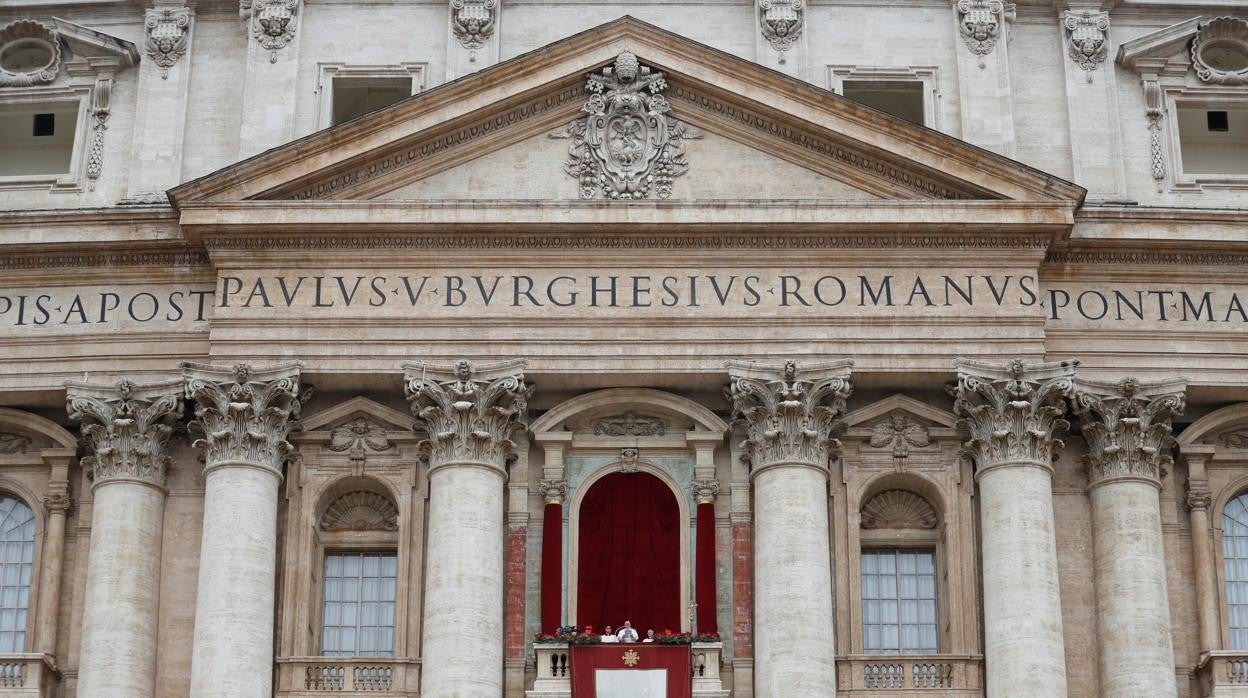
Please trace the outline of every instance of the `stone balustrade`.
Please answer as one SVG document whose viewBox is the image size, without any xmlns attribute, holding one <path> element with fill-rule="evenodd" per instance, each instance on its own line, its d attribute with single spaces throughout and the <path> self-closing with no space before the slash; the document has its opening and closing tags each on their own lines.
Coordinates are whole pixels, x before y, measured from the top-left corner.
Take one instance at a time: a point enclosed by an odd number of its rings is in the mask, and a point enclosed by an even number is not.
<svg viewBox="0 0 1248 698">
<path fill-rule="evenodd" d="M 838 696 L 909 696 L 914 695 L 983 696 L 983 657 L 970 655 L 854 655 L 838 658 Z"/>
<path fill-rule="evenodd" d="M 1200 690 L 1197 695 L 1208 697 L 1227 697 L 1248 695 L 1248 651 L 1238 650 L 1213 650 L 1202 655 L 1201 659 L 1193 673 L 1200 683 Z"/>
<path fill-rule="evenodd" d="M 419 669 L 417 660 L 408 658 L 372 657 L 318 657 L 278 658 L 277 694 L 278 698 L 308 698 L 329 693 L 346 696 L 361 695 L 418 696 Z"/>
<path fill-rule="evenodd" d="M 7 696 L 38 696 L 42 698 L 49 698 L 54 695 L 61 678 L 54 665 L 53 656 L 41 653 L 5 653 L 0 656 L 0 694 Z"/>
</svg>

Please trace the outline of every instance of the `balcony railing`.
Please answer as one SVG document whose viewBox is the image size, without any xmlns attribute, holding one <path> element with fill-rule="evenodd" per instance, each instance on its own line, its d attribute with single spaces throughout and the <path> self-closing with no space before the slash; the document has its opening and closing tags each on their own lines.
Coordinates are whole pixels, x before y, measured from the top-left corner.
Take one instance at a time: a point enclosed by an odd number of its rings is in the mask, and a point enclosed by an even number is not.
<svg viewBox="0 0 1248 698">
<path fill-rule="evenodd" d="M 568 698 L 571 694 L 570 652 L 567 643 L 542 643 L 534 645 L 537 675 L 532 689 L 526 691 L 527 698 Z M 693 698 L 727 698 L 729 692 L 723 689 L 720 673 L 722 660 L 723 646 L 720 642 L 708 643 L 695 643 L 691 645 L 692 689 Z"/>
<path fill-rule="evenodd" d="M 978 656 L 954 655 L 856 655 L 837 659 L 839 696 L 907 696 L 911 695 L 983 696 L 982 658 Z"/>
<path fill-rule="evenodd" d="M 41 653 L 23 653 L 19 654 L 0 654 L 0 696 L 52 696 L 60 680 L 60 676 L 54 666 L 52 657 Z"/>
<path fill-rule="evenodd" d="M 1216 650 L 1202 655 L 1194 673 L 1201 686 L 1200 696 L 1236 696 L 1248 694 L 1248 651 L 1238 650 Z"/>
<path fill-rule="evenodd" d="M 407 658 L 373 657 L 296 657 L 278 659 L 278 684 L 277 695 L 284 698 L 301 698 L 334 694 L 342 696 L 358 695 L 416 696 L 419 688 L 419 673 L 416 660 Z"/>
</svg>

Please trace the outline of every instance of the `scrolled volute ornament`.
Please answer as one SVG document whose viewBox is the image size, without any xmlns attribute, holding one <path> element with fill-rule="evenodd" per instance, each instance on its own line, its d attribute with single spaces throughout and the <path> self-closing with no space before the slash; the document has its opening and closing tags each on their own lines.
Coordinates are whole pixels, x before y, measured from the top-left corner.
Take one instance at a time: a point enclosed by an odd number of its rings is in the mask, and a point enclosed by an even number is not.
<svg viewBox="0 0 1248 698">
<path fill-rule="evenodd" d="M 781 366 L 770 366 L 742 361 L 729 361 L 730 384 L 725 392 L 732 406 L 734 424 L 746 429 L 747 439 L 743 442 L 744 458 L 754 470 L 776 463 L 800 463 L 826 467 L 831 456 L 840 445 L 835 436 L 844 426 L 838 419 L 844 412 L 847 398 L 852 391 L 850 376 L 852 360 L 845 360 L 800 366 L 793 360 Z"/>
<path fill-rule="evenodd" d="M 1140 382 L 1132 377 L 1116 383 L 1079 379 L 1072 401 L 1073 411 L 1080 417 L 1081 431 L 1088 446 L 1089 483 L 1094 486 L 1110 481 L 1125 479 L 1143 480 L 1157 486 L 1172 462 L 1170 451 L 1175 441 L 1172 434 L 1172 418 L 1182 414 L 1185 408 L 1185 379 L 1159 382 Z"/>
<path fill-rule="evenodd" d="M 146 10 L 145 23 L 146 34 L 145 43 L 146 55 L 162 70 L 162 79 L 168 79 L 169 70 L 181 58 L 185 55 L 189 40 L 189 29 L 191 14 L 190 9 L 185 7 L 166 7 Z"/>
<path fill-rule="evenodd" d="M 430 469 L 448 465 L 475 464 L 503 470 L 515 447 L 512 436 L 523 429 L 528 400 L 533 388 L 525 383 L 523 373 L 528 362 L 519 360 L 477 365 L 463 359 L 452 366 L 438 366 L 415 362 L 405 363 L 405 392 L 412 412 L 429 436 L 419 446 L 428 453 Z"/>
<path fill-rule="evenodd" d="M 958 427 L 969 434 L 963 450 L 975 460 L 979 470 L 1009 462 L 1028 462 L 1049 467 L 1063 442 L 1054 435 L 1070 426 L 1065 419 L 1065 399 L 1072 395 L 1078 361 L 1026 364 L 1017 358 L 1004 365 L 969 359 L 956 359 L 958 383 L 950 389 L 954 397 L 954 411 L 959 416 Z"/>
<path fill-rule="evenodd" d="M 1108 12 L 1096 12 L 1085 10 L 1080 12 L 1068 10 L 1062 14 L 1062 25 L 1066 32 L 1070 57 L 1085 71 L 1088 82 L 1092 80 L 1092 74 L 1104 61 L 1108 55 L 1108 32 L 1110 20 Z"/>
<path fill-rule="evenodd" d="M 279 473 L 294 449 L 285 439 L 290 431 L 297 428 L 302 402 L 308 398 L 307 390 L 301 390 L 299 375 L 304 363 L 293 361 L 255 369 L 246 363 L 230 367 L 183 362 L 181 366 L 186 380 L 186 396 L 196 404 L 191 429 L 202 436 L 192 446 L 203 449 L 206 469 L 225 463 L 245 463 L 267 468 Z"/>
<path fill-rule="evenodd" d="M 1015 8 L 1014 3 L 1001 0 L 954 0 L 954 8 L 956 12 L 959 32 L 971 53 L 979 57 L 979 67 L 985 67 L 984 56 L 992 53 L 1003 34 L 1003 29 L 1006 22 L 1014 18 Z"/>
<path fill-rule="evenodd" d="M 163 487 L 170 458 L 167 451 L 174 424 L 183 414 L 183 380 L 177 380 L 140 384 L 124 379 L 113 385 L 76 382 L 67 382 L 67 410 L 71 419 L 82 422 L 82 436 L 90 454 L 82 459 L 83 466 L 96 485 L 112 480 L 129 479 Z"/>
</svg>

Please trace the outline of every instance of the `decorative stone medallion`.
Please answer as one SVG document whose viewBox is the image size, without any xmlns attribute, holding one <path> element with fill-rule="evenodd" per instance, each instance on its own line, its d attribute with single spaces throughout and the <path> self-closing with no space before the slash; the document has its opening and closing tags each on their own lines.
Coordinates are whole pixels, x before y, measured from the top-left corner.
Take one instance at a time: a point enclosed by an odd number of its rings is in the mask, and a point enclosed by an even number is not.
<svg viewBox="0 0 1248 698">
<path fill-rule="evenodd" d="M 777 52 L 787 52 L 799 38 L 803 29 L 804 7 L 804 0 L 758 0 L 758 8 L 760 25 L 763 36 Z"/>
<path fill-rule="evenodd" d="M 1193 65 L 1200 80 L 1209 83 L 1228 85 L 1248 85 L 1248 20 L 1229 17 L 1219 17 L 1204 24 L 1193 41 L 1191 51 Z"/>
<path fill-rule="evenodd" d="M 982 58 L 993 51 L 1002 34 L 1002 27 L 1005 21 L 1013 15 L 1014 7 L 1012 3 L 1007 4 L 1001 0 L 955 0 L 955 8 L 957 13 L 959 32 L 972 53 L 981 57 L 980 67 L 984 66 Z"/>
<path fill-rule="evenodd" d="M 23 87 L 51 83 L 57 77 L 61 63 L 60 41 L 57 32 L 44 24 L 30 20 L 18 20 L 0 29 L 0 87 Z"/>
<path fill-rule="evenodd" d="M 176 8 L 148 9 L 145 15 L 146 41 L 146 54 L 162 71 L 162 78 L 167 79 L 169 70 L 186 52 L 189 36 L 190 10 L 184 7 Z"/>
<path fill-rule="evenodd" d="M 1109 16 L 1108 12 L 1094 12 L 1085 10 L 1081 12 L 1067 11 L 1063 14 L 1063 26 L 1067 33 L 1070 55 L 1087 74 L 1087 79 L 1091 82 L 1091 72 L 1096 70 L 1108 55 L 1107 38 L 1108 40 Z"/>
<path fill-rule="evenodd" d="M 463 47 L 471 50 L 480 49 L 492 35 L 494 31 L 497 0 L 451 0 L 451 29 L 456 38 Z"/>
</svg>

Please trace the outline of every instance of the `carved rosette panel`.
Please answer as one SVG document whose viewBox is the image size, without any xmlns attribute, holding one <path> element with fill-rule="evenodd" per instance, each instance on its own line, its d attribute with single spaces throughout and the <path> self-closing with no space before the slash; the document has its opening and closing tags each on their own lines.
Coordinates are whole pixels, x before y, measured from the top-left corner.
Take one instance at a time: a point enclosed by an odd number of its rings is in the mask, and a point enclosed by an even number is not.
<svg viewBox="0 0 1248 698">
<path fill-rule="evenodd" d="M 668 116 L 670 107 L 663 93 L 667 86 L 664 74 L 641 65 L 635 55 L 626 51 L 618 56 L 613 66 L 589 76 L 587 86 L 590 95 L 581 109 L 587 114 L 548 134 L 553 138 L 570 138 L 569 158 L 564 167 L 566 173 L 578 180 L 582 199 L 593 199 L 600 190 L 608 199 L 627 200 L 648 198 L 652 195 L 664 200 L 672 195 L 673 178 L 684 175 L 689 169 L 682 141 L 701 137 L 700 133 L 683 122 Z"/>
<path fill-rule="evenodd" d="M 1109 14 L 1103 11 L 1095 12 L 1087 10 L 1081 12 L 1069 10 L 1062 13 L 1062 24 L 1066 34 L 1069 53 L 1074 61 L 1088 74 L 1087 78 L 1091 82 L 1091 72 L 1096 70 L 1104 61 L 1108 54 L 1108 42 Z"/>
<path fill-rule="evenodd" d="M 955 413 L 961 417 L 957 426 L 970 434 L 964 448 L 975 458 L 980 469 L 1007 462 L 1025 461 L 1050 467 L 1055 454 L 1063 443 L 1054 434 L 1066 428 L 1064 400 L 1073 394 L 1077 361 L 1027 365 L 1018 358 L 1004 365 L 959 358 L 956 362 L 959 383 L 953 388 Z"/>
<path fill-rule="evenodd" d="M 533 389 L 524 382 L 523 370 L 527 364 L 523 359 L 476 366 L 466 360 L 449 367 L 409 363 L 403 366 L 406 372 L 405 392 L 413 414 L 424 427 L 429 438 L 420 445 L 428 454 L 431 468 L 457 464 L 480 464 L 501 469 L 514 450 L 513 434 L 523 428 L 528 399 Z"/>
<path fill-rule="evenodd" d="M 1248 20 L 1232 17 L 1218 17 L 1202 25 L 1192 44 L 1191 51 L 1193 66 L 1198 78 L 1203 82 L 1224 85 L 1248 85 Z"/>
<path fill-rule="evenodd" d="M 270 62 L 276 62 L 278 52 L 293 41 L 297 27 L 297 21 L 301 3 L 300 0 L 240 0 L 240 14 L 244 20 L 249 22 L 251 33 L 261 47 L 270 52 Z"/>
<path fill-rule="evenodd" d="M 112 386 L 86 383 L 67 383 L 67 410 L 71 419 L 83 422 L 82 434 L 91 454 L 82 459 L 83 466 L 96 484 L 115 479 L 133 479 L 163 487 L 170 458 L 167 451 L 174 423 L 183 413 L 183 383 L 181 379 L 149 384 L 137 384 L 125 379 Z"/>
<path fill-rule="evenodd" d="M 299 377 L 302 362 L 293 361 L 262 368 L 241 364 L 230 367 L 183 362 L 182 366 L 186 384 L 186 396 L 195 402 L 193 429 L 203 435 L 192 445 L 204 449 L 206 467 L 230 462 L 254 464 L 269 468 L 278 473 L 293 449 L 286 439 L 289 431 L 297 425 L 302 399 Z"/>
<path fill-rule="evenodd" d="M 804 0 L 757 0 L 757 4 L 760 26 L 763 36 L 777 52 L 787 52 L 802 34 L 804 16 Z"/>
<path fill-rule="evenodd" d="M 959 32 L 968 48 L 974 54 L 981 57 L 992 53 L 1001 37 L 1004 24 L 1008 20 L 1013 18 L 1014 5 L 1000 0 L 955 0 L 954 7 L 957 13 Z"/>
<path fill-rule="evenodd" d="M 829 458 L 840 443 L 834 436 L 842 426 L 839 420 L 852 389 L 850 374 L 852 363 L 847 360 L 834 364 L 811 366 L 802 370 L 794 360 L 780 366 L 762 368 L 746 362 L 729 362 L 730 384 L 726 392 L 731 404 L 735 423 L 746 428 L 747 438 L 743 443 L 744 457 L 754 469 L 776 463 L 803 463 L 826 467 Z"/>
<path fill-rule="evenodd" d="M 930 435 L 928 429 L 903 412 L 898 411 L 892 413 L 872 427 L 872 432 L 868 443 L 871 448 L 891 448 L 895 459 L 907 459 L 911 447 L 921 448 L 930 445 Z"/>
<path fill-rule="evenodd" d="M 561 479 L 542 479 L 539 483 L 539 490 L 546 504 L 562 504 L 567 495 L 567 484 L 565 480 Z"/>
<path fill-rule="evenodd" d="M 145 25 L 146 33 L 145 44 L 146 54 L 162 71 L 162 78 L 167 79 L 169 70 L 173 66 L 185 55 L 189 41 L 190 9 L 183 7 L 168 7 L 159 9 L 148 9 L 145 13 Z"/>
<path fill-rule="evenodd" d="M 927 500 L 914 493 L 903 490 L 887 490 L 875 495 L 863 505 L 861 513 L 861 527 L 865 529 L 934 529 L 939 521 L 936 512 Z"/>
<path fill-rule="evenodd" d="M 473 50 L 482 48 L 493 34 L 496 22 L 497 0 L 450 0 L 451 14 L 451 30 L 463 48 Z"/>
<path fill-rule="evenodd" d="M 38 47 L 43 49 L 48 57 L 46 64 L 16 71 L 6 69 L 0 65 L 0 87 L 25 87 L 50 83 L 55 80 L 61 67 L 61 48 L 59 35 L 55 30 L 41 23 L 31 20 L 21 20 L 11 23 L 0 29 L 0 50 L 5 52 L 24 47 Z"/>
<path fill-rule="evenodd" d="M 1160 479 L 1172 460 L 1167 452 L 1173 444 L 1172 418 L 1181 414 L 1185 408 L 1184 383 L 1180 381 L 1160 383 L 1143 383 L 1133 378 L 1128 378 L 1116 384 L 1082 380 L 1078 382 L 1072 403 L 1074 411 L 1080 417 L 1082 433 L 1088 445 L 1089 483 L 1093 485 L 1120 478 L 1142 478 L 1160 486 Z"/>
<path fill-rule="evenodd" d="M 362 491 L 353 491 L 342 495 L 336 499 L 327 507 L 320 524 L 321 529 L 327 531 L 396 531 L 398 527 L 398 510 L 390 499 L 374 492 Z"/>
</svg>

